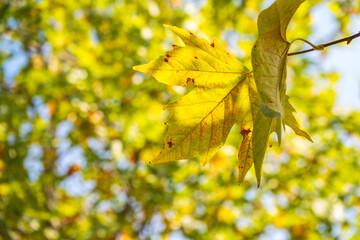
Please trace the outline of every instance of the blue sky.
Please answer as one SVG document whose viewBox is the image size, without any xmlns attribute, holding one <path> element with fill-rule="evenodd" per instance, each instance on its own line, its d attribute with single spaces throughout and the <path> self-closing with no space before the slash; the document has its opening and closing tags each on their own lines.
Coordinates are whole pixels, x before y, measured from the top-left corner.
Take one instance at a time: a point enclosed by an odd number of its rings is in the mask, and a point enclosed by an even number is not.
<svg viewBox="0 0 360 240">
<path fill-rule="evenodd" d="M 318 64 L 314 68 L 321 72 L 329 72 L 334 71 L 340 74 L 341 78 L 337 86 L 337 99 L 335 107 L 347 110 L 360 110 L 360 69 L 359 65 L 360 61 L 360 39 L 355 39 L 349 46 L 345 43 L 327 48 L 328 53 L 324 56 L 319 52 L 314 52 L 306 54 L 303 56 Z M 316 44 L 328 42 L 334 40 L 333 37 L 337 35 L 338 23 L 328 8 L 328 3 L 324 3 L 313 8 L 311 14 L 314 21 L 313 30 L 309 40 Z M 353 16 L 349 25 L 349 29 L 352 35 L 360 32 L 360 16 Z"/>
</svg>

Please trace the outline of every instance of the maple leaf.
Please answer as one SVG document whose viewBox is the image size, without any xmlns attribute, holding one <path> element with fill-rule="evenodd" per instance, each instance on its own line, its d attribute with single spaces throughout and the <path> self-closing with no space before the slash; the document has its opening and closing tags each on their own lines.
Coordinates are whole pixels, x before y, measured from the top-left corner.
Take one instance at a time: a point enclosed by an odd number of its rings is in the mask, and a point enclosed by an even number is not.
<svg viewBox="0 0 360 240">
<path fill-rule="evenodd" d="M 241 182 L 252 164 L 251 132 L 255 115 L 259 108 L 260 100 L 251 72 L 240 62 L 226 51 L 217 39 L 211 43 L 204 39 L 196 37 L 191 33 L 173 26 L 166 26 L 180 37 L 186 45 L 185 47 L 175 46 L 173 50 L 147 64 L 134 67 L 134 69 L 152 75 L 159 81 L 169 85 L 185 86 L 189 83 L 194 83 L 197 87 L 188 94 L 177 101 L 169 104 L 166 108 L 172 113 L 170 118 L 165 124 L 169 126 L 165 138 L 165 146 L 158 156 L 150 163 L 159 163 L 192 158 L 198 156 L 202 158 L 202 163 L 206 164 L 223 145 L 232 127 L 236 123 L 240 126 L 244 139 L 239 150 L 239 182 Z"/>
<path fill-rule="evenodd" d="M 277 0 L 271 6 L 260 13 L 258 21 L 259 36 L 252 50 L 252 60 L 255 82 L 262 100 L 259 111 L 255 118 L 252 143 L 253 143 L 253 159 L 258 185 L 260 185 L 262 168 L 264 158 L 269 138 L 275 131 L 280 145 L 282 132 L 281 125 L 283 123 L 291 127 L 295 133 L 306 138 L 312 142 L 311 138 L 307 133 L 300 129 L 298 124 L 292 113 L 295 111 L 288 101 L 288 97 L 285 95 L 286 89 L 286 64 L 288 52 L 291 44 L 286 40 L 286 31 L 289 23 L 295 12 L 304 0 L 295 0 L 291 1 L 285 0 Z"/>
</svg>

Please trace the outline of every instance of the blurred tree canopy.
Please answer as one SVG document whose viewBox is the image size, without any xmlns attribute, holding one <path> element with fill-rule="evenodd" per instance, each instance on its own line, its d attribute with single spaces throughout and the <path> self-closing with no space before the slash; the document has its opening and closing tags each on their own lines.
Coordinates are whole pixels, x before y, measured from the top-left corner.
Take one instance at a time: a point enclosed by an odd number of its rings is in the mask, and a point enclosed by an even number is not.
<svg viewBox="0 0 360 240">
<path fill-rule="evenodd" d="M 162 108 L 172 98 L 179 98 L 188 90 L 162 85 L 154 79 L 132 70 L 133 65 L 143 64 L 171 49 L 175 36 L 162 25 L 169 24 L 187 29 L 205 38 L 219 37 L 228 49 L 250 68 L 250 51 L 256 39 L 256 22 L 259 12 L 274 1 L 255 0 L 85 0 L 71 1 L 49 0 L 2 0 L 0 7 L 0 239 L 256 239 L 360 239 L 360 179 L 358 173 L 360 158 L 360 113 L 335 111 L 337 81 L 342 78 L 337 72 L 322 72 L 311 59 L 301 55 L 289 58 L 288 91 L 299 118 L 314 140 L 314 145 L 296 137 L 291 131 L 286 131 L 284 144 L 280 147 L 274 145 L 264 160 L 263 186 L 257 190 L 254 174 L 248 174 L 247 179 L 241 186 L 237 186 L 237 149 L 241 142 L 238 128 L 233 128 L 225 145 L 206 167 L 201 167 L 200 161 L 190 160 L 150 166 L 146 164 L 161 148 L 166 127 L 163 123 L 169 116 Z M 313 21 L 311 13 L 319 6 L 326 8 L 338 23 L 334 37 L 346 35 L 360 29 L 351 29 L 351 18 L 360 14 L 360 1 L 351 0 L 333 1 L 308 0 L 301 7 L 290 24 L 288 39 L 299 37 L 305 38 L 312 34 Z M 293 51 L 305 48 L 300 43 L 292 47 Z"/>
</svg>

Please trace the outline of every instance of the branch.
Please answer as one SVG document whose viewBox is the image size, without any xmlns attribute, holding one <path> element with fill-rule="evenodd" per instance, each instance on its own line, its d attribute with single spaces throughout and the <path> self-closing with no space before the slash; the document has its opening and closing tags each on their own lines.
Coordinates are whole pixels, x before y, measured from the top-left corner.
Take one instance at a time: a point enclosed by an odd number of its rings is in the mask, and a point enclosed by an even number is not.
<svg viewBox="0 0 360 240">
<path fill-rule="evenodd" d="M 309 49 L 301 51 L 289 53 L 288 56 L 298 55 L 301 54 L 311 52 L 315 50 L 321 50 L 332 45 L 334 45 L 343 42 L 347 42 L 347 44 L 350 44 L 352 40 L 358 37 L 360 37 L 360 32 L 356 34 L 348 37 L 333 41 L 328 43 L 317 45 L 316 48 Z"/>
</svg>

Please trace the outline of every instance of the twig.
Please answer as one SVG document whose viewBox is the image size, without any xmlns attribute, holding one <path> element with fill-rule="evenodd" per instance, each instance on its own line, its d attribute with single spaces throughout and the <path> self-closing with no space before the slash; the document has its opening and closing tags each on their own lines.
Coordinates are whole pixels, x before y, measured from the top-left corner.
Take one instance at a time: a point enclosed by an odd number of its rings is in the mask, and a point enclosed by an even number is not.
<svg viewBox="0 0 360 240">
<path fill-rule="evenodd" d="M 316 48 L 309 49 L 301 51 L 289 53 L 288 56 L 297 55 L 310 52 L 321 49 L 323 49 L 332 45 L 334 45 L 343 42 L 347 42 L 347 44 L 350 44 L 352 40 L 358 37 L 360 37 L 360 32 L 356 34 L 348 37 L 333 41 L 328 43 L 317 45 Z"/>
</svg>

